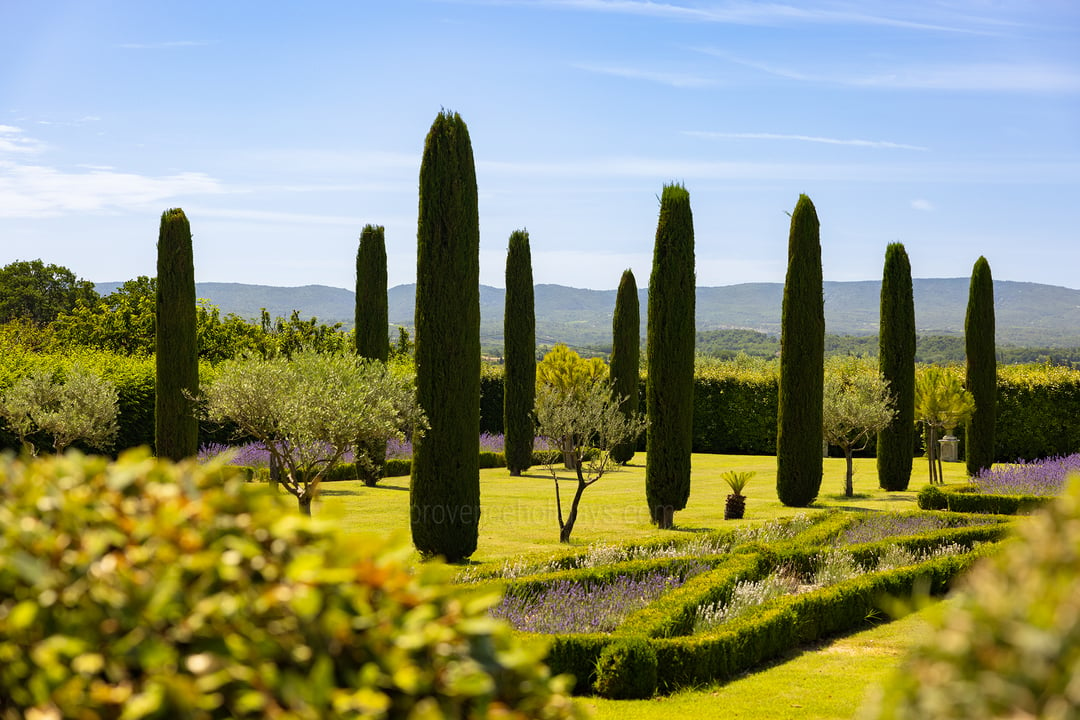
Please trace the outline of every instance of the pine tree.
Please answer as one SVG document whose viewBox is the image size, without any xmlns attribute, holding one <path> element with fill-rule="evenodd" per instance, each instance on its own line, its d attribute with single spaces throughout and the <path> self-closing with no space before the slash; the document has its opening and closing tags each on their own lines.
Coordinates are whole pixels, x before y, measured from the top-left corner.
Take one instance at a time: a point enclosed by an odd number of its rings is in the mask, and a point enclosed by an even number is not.
<svg viewBox="0 0 1080 720">
<path fill-rule="evenodd" d="M 695 278 L 693 222 L 689 193 L 681 184 L 670 184 L 663 188 L 649 288 L 647 324 L 647 414 L 649 424 L 646 443 L 646 494 L 652 520 L 659 528 L 670 529 L 673 525 L 673 513 L 684 508 L 689 497 L 692 443 L 693 383 L 695 345 Z"/>
<path fill-rule="evenodd" d="M 966 429 L 967 450 L 966 455 L 967 472 L 972 476 L 985 469 L 989 469 L 994 462 L 995 448 L 996 402 L 997 390 L 994 299 L 993 282 L 989 264 L 984 257 L 979 257 L 974 265 L 971 278 L 965 324 L 966 368 L 966 388 L 973 396 L 975 407 Z"/>
<path fill-rule="evenodd" d="M 198 424 L 192 398 L 199 392 L 198 348 L 196 330 L 196 301 L 191 231 L 188 220 L 181 208 L 166 210 L 161 217 L 157 247 L 156 326 L 156 354 L 155 449 L 158 456 L 178 461 L 196 455 L 198 450 Z"/>
<path fill-rule="evenodd" d="M 639 405 L 640 359 L 640 311 L 637 285 L 632 270 L 628 269 L 623 272 L 618 289 L 613 318 L 613 338 L 610 369 L 613 391 L 617 397 L 622 398 L 620 409 L 628 418 L 637 413 Z M 632 441 L 621 444 L 611 449 L 611 457 L 616 463 L 625 464 L 634 457 L 636 445 L 636 437 Z"/>
<path fill-rule="evenodd" d="M 534 294 L 529 236 L 525 230 L 517 230 L 510 235 L 506 264 L 506 292 L 504 310 L 504 419 L 506 465 L 511 476 L 519 476 L 531 466 L 535 431 L 533 415 L 536 387 L 536 360 Z"/>
<path fill-rule="evenodd" d="M 788 253 L 788 266 L 783 297 L 781 327 L 781 359 L 778 400 L 777 457 L 777 490 L 780 501 L 787 506 L 806 507 L 817 497 L 822 479 L 824 347 L 824 323 L 820 231 L 816 211 L 809 197 L 804 194 L 799 199 L 791 216 Z"/>
<path fill-rule="evenodd" d="M 419 191 L 417 276 L 415 323 L 415 351 L 418 402 L 428 418 L 429 430 L 414 439 L 410 499 L 410 519 L 414 545 L 425 556 L 443 556 L 450 562 L 461 562 L 476 550 L 480 512 L 479 447 L 480 346 L 479 337 L 479 222 L 475 167 L 468 130 L 460 115 L 443 110 L 436 118 L 426 138 L 420 170 Z"/>
<path fill-rule="evenodd" d="M 912 471 L 915 436 L 915 372 L 916 328 L 910 263 L 904 246 L 899 242 L 887 245 L 880 298 L 879 369 L 887 382 L 895 413 L 891 423 L 877 435 L 877 468 L 880 487 L 888 491 L 902 491 L 908 488 Z"/>
<path fill-rule="evenodd" d="M 384 227 L 368 224 L 361 230 L 356 259 L 355 318 L 356 342 L 356 353 L 362 357 L 386 362 L 389 354 L 387 283 L 387 264 Z"/>
<path fill-rule="evenodd" d="M 387 263 L 385 247 L 385 231 L 383 226 L 368 224 L 363 228 L 360 236 L 356 258 L 355 317 L 355 350 L 360 357 L 386 362 L 389 354 L 387 282 Z M 385 471 L 386 441 L 374 439 L 369 442 L 357 443 L 356 454 L 358 472 L 367 487 L 375 486 Z"/>
</svg>

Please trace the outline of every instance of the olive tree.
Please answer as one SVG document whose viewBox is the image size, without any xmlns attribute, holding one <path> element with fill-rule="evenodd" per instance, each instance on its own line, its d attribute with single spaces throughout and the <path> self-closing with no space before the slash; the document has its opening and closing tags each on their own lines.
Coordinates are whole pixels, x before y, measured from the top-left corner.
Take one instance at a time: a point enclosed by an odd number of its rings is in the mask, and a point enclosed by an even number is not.
<svg viewBox="0 0 1080 720">
<path fill-rule="evenodd" d="M 345 355 L 304 352 L 288 358 L 230 360 L 222 363 L 202 391 L 206 417 L 215 422 L 235 422 L 238 434 L 254 438 L 266 446 L 273 460 L 283 471 L 279 482 L 298 500 L 300 511 L 310 515 L 311 504 L 325 475 L 358 440 L 404 439 L 408 431 L 422 432 L 425 422 L 416 404 L 413 378 L 406 373 L 389 369 L 382 362 Z"/>
<path fill-rule="evenodd" d="M 93 448 L 104 449 L 110 446 L 118 431 L 118 391 L 113 383 L 78 365 L 73 365 L 62 372 L 39 368 L 20 378 L 0 399 L 0 416 L 6 420 L 9 428 L 20 440 L 25 450 L 32 455 L 37 455 L 37 450 L 30 438 L 35 433 L 41 432 L 52 436 L 54 452 L 61 453 L 73 443 L 80 440 Z"/>
<path fill-rule="evenodd" d="M 890 423 L 895 413 L 894 401 L 888 390 L 889 385 L 875 364 L 861 358 L 836 356 L 825 362 L 823 389 L 823 436 L 827 443 L 840 447 L 846 459 L 845 496 L 853 497 L 853 453 L 865 449 L 870 439 Z"/>
<path fill-rule="evenodd" d="M 546 354 L 536 368 L 536 390 L 538 398 L 541 389 L 546 388 L 552 391 L 559 402 L 571 404 L 580 401 L 580 396 L 591 389 L 594 384 L 608 380 L 608 368 L 601 358 L 582 359 L 579 354 L 564 344 L 558 343 Z M 572 448 L 567 445 L 554 445 L 563 452 L 564 465 L 568 469 L 574 469 L 576 460 Z"/>
<path fill-rule="evenodd" d="M 563 448 L 575 472 L 576 488 L 568 513 L 564 518 L 559 485 L 559 460 L 555 453 L 548 454 L 546 467 L 554 482 L 561 542 L 568 543 L 578 515 L 579 505 L 584 491 L 619 464 L 611 457 L 611 450 L 631 438 L 636 437 L 645 429 L 646 422 L 640 414 L 634 413 L 627 415 L 621 408 L 622 398 L 614 394 L 610 383 L 605 378 L 581 383 L 573 392 L 565 392 L 551 383 L 538 386 L 535 410 L 538 434 L 547 440 L 550 446 Z M 585 452 L 594 448 L 595 452 Z"/>
</svg>

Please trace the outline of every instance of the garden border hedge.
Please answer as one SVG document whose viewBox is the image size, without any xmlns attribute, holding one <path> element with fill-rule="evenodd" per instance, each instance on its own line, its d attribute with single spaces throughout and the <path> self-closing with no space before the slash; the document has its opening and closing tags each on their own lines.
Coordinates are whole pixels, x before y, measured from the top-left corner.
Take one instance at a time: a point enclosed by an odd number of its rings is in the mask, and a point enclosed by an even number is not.
<svg viewBox="0 0 1080 720">
<path fill-rule="evenodd" d="M 976 486 L 968 484 L 960 485 L 935 486 L 929 485 L 920 490 L 917 496 L 918 507 L 925 510 L 945 510 L 953 512 L 1004 515 L 1014 515 L 1029 512 L 1049 503 L 1055 498 L 1051 496 L 1021 495 L 1004 495 L 979 493 Z"/>
</svg>

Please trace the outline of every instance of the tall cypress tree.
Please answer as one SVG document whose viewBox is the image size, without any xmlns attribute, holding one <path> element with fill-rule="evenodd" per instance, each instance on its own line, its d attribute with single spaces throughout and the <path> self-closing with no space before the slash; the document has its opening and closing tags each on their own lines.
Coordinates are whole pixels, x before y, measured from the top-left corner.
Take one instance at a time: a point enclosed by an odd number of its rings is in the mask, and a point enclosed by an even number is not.
<svg viewBox="0 0 1080 720">
<path fill-rule="evenodd" d="M 181 208 L 166 210 L 161 217 L 157 247 L 156 334 L 155 340 L 156 352 L 155 448 L 158 456 L 178 461 L 195 455 L 198 450 L 198 424 L 192 399 L 199 389 L 198 352 L 196 329 L 196 300 L 191 232 L 189 222 Z"/>
<path fill-rule="evenodd" d="M 364 358 L 379 360 L 385 363 L 389 354 L 387 280 L 387 260 L 385 246 L 385 231 L 383 226 L 368 224 L 361 230 L 356 259 L 355 325 L 356 335 L 355 342 L 357 354 Z"/>
<path fill-rule="evenodd" d="M 788 265 L 782 305 L 781 358 L 778 399 L 777 460 L 777 490 L 780 501 L 787 506 L 806 507 L 817 497 L 822 479 L 824 340 L 823 290 L 819 223 L 815 208 L 809 197 L 802 194 L 791 216 L 788 252 Z"/>
<path fill-rule="evenodd" d="M 614 394 L 622 399 L 619 409 L 628 417 L 637 413 L 639 405 L 640 361 L 640 311 L 637 285 L 632 270 L 627 269 L 623 272 L 618 289 L 613 318 L 613 340 L 610 361 L 610 374 Z M 635 455 L 636 439 L 611 448 L 611 458 L 619 463 L 627 463 Z"/>
<path fill-rule="evenodd" d="M 360 236 L 356 258 L 355 305 L 355 350 L 360 357 L 386 362 L 389 354 L 387 282 L 387 263 L 385 247 L 385 231 L 383 226 L 369 224 L 364 226 Z M 357 444 L 357 465 L 361 478 L 368 487 L 375 486 L 385 471 L 386 442 L 381 440 Z M 359 458 L 366 458 L 369 465 L 362 465 Z"/>
<path fill-rule="evenodd" d="M 535 430 L 533 418 L 536 384 L 536 361 L 534 293 L 529 236 L 525 230 L 517 230 L 510 234 L 505 272 L 506 292 L 504 308 L 504 405 L 505 459 L 510 475 L 519 476 L 531 466 Z"/>
<path fill-rule="evenodd" d="M 904 246 L 899 242 L 887 245 L 880 297 L 879 366 L 884 379 L 888 382 L 895 412 L 893 419 L 877 436 L 877 468 L 880 487 L 889 491 L 902 491 L 908 488 L 912 470 L 915 435 L 915 420 L 914 416 L 916 331 L 912 280 L 909 260 Z"/>
<path fill-rule="evenodd" d="M 966 429 L 966 464 L 969 475 L 974 476 L 981 470 L 990 468 L 994 460 L 997 388 L 996 367 L 995 324 L 993 281 L 989 264 L 981 255 L 974 265 L 969 288 L 969 297 L 965 321 L 966 369 L 966 388 L 973 396 L 975 407 Z"/>
<path fill-rule="evenodd" d="M 681 184 L 669 184 L 663 188 L 648 295 L 647 336 L 647 412 L 649 423 L 646 444 L 646 496 L 653 522 L 661 528 L 672 528 L 673 513 L 684 508 L 689 497 L 692 443 L 693 383 L 695 344 L 695 274 L 693 222 L 689 193 Z"/>
<path fill-rule="evenodd" d="M 428 418 L 429 430 L 414 439 L 410 499 L 410 520 L 414 545 L 424 556 L 443 556 L 450 562 L 461 562 L 476 550 L 480 510 L 479 454 L 480 343 L 479 338 L 479 228 L 477 191 L 474 161 L 468 130 L 460 115 L 443 110 L 435 119 L 425 141 L 419 180 L 418 247 L 415 325 L 415 351 L 418 402 Z"/>
</svg>

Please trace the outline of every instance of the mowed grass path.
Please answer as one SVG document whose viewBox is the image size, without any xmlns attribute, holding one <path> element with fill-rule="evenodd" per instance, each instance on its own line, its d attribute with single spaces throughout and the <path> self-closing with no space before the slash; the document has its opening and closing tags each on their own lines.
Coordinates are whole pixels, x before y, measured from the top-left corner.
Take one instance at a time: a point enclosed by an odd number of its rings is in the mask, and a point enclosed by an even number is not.
<svg viewBox="0 0 1080 720">
<path fill-rule="evenodd" d="M 644 479 L 645 455 L 639 452 L 629 464 L 607 475 L 584 492 L 570 547 L 559 543 L 554 484 L 544 467 L 535 467 L 519 478 L 510 477 L 504 467 L 481 470 L 481 521 L 478 548 L 472 559 L 474 563 L 498 563 L 523 556 L 571 551 L 592 544 L 606 544 L 675 537 L 689 533 L 729 528 L 833 508 L 857 511 L 914 510 L 916 491 L 926 484 L 926 469 L 917 457 L 910 491 L 889 493 L 879 490 L 874 459 L 855 459 L 855 499 L 842 496 L 845 465 L 843 458 L 824 459 L 824 476 L 819 499 L 809 508 L 788 508 L 777 500 L 775 486 L 775 456 L 693 455 L 691 491 L 687 508 L 675 514 L 675 531 L 659 531 L 650 523 L 645 501 Z M 385 478 L 373 489 L 357 481 L 325 482 L 313 508 L 314 515 L 333 519 L 345 532 L 400 533 L 409 538 L 409 477 Z M 728 470 L 749 470 L 757 473 L 743 492 L 748 498 L 744 520 L 724 521 L 724 506 L 729 490 L 721 474 Z M 577 484 L 571 471 L 560 472 L 564 517 Z M 962 481 L 966 477 L 962 463 L 945 463 L 945 482 Z"/>
</svg>

